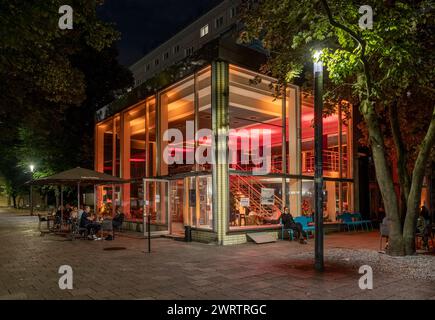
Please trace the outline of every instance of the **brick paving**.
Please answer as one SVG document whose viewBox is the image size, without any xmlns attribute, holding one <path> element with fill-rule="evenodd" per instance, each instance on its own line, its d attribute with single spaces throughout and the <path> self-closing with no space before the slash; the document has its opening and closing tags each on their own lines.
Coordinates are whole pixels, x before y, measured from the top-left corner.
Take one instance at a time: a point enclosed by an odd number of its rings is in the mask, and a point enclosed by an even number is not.
<svg viewBox="0 0 435 320">
<path fill-rule="evenodd" d="M 406 279 L 399 274 L 374 272 L 374 290 L 362 290 L 357 286 L 360 275 L 357 269 L 341 263 L 327 264 L 323 275 L 316 272 L 312 269 L 313 260 L 304 258 L 307 252 L 313 252 L 313 240 L 307 245 L 301 245 L 296 242 L 284 241 L 269 244 L 257 245 L 250 243 L 234 246 L 220 246 L 197 243 L 186 243 L 165 238 L 152 239 L 152 253 L 148 254 L 145 240 L 132 237 L 120 236 L 114 241 L 94 241 L 80 240 L 70 241 L 60 236 L 48 234 L 42 237 L 37 229 L 37 218 L 21 215 L 0 209 L 0 299 L 223 299 L 435 299 L 435 282 Z M 327 235 L 325 239 L 326 256 L 328 248 L 378 249 L 379 241 L 377 232 L 367 233 L 344 233 Z M 58 284 L 59 277 L 58 268 L 62 265 L 70 265 L 73 269 L 74 290 L 60 290 Z M 125 250 L 103 250 L 111 247 L 123 247 Z"/>
</svg>

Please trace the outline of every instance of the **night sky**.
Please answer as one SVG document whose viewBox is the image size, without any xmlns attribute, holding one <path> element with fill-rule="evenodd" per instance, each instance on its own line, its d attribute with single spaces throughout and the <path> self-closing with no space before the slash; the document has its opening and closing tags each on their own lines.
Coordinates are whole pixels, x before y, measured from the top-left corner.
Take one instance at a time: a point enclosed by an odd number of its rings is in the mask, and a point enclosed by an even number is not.
<svg viewBox="0 0 435 320">
<path fill-rule="evenodd" d="M 128 66 L 132 64 L 154 48 L 165 41 L 199 17 L 223 1 L 221 0 L 105 0 L 105 4 L 99 10 L 99 14 L 102 19 L 106 21 L 115 23 L 116 27 L 122 34 L 122 39 L 117 43 L 120 54 L 119 60 L 121 64 Z"/>
</svg>

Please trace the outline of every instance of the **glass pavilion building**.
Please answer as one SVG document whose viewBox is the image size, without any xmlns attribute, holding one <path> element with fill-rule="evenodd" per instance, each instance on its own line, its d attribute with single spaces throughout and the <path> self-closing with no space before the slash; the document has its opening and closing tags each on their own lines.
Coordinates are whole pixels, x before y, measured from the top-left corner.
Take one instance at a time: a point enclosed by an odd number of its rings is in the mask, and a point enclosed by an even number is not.
<svg viewBox="0 0 435 320">
<path fill-rule="evenodd" d="M 100 187 L 98 194 L 99 207 L 108 202 L 115 207 L 120 207 L 129 221 L 143 223 L 145 214 L 151 214 L 151 229 L 154 233 L 169 234 L 183 234 L 185 226 L 191 226 L 193 239 L 208 241 L 216 241 L 221 244 L 245 242 L 247 231 L 265 231 L 277 234 L 280 228 L 276 220 L 280 209 L 286 204 L 294 216 L 311 215 L 314 208 L 314 130 L 313 125 L 314 111 L 312 99 L 303 97 L 298 86 L 288 86 L 285 97 L 275 98 L 269 85 L 275 80 L 228 61 L 215 60 L 172 84 L 164 87 L 117 112 L 107 116 L 95 125 L 95 169 L 131 181 L 126 185 Z M 354 209 L 353 150 L 352 120 L 338 109 L 335 114 L 324 118 L 324 151 L 325 199 L 324 208 L 327 221 L 335 222 L 336 212 Z M 185 124 L 194 123 L 195 132 L 201 129 L 211 129 L 216 143 L 216 151 L 212 155 L 214 164 L 167 164 L 162 154 L 169 143 L 163 137 L 166 129 L 179 129 L 183 134 L 183 142 L 179 145 L 185 158 L 201 146 L 201 142 L 190 138 Z M 218 134 L 226 134 L 232 129 L 269 129 L 271 134 L 271 154 L 270 173 L 263 175 L 253 174 L 255 163 L 242 161 L 243 154 L 251 151 L 243 148 L 242 140 L 217 143 Z M 236 152 L 237 161 L 229 163 L 216 155 L 220 153 L 229 157 L 231 143 L 231 152 Z M 269 199 L 264 198 L 269 191 Z"/>
<path fill-rule="evenodd" d="M 150 215 L 152 234 L 184 235 L 186 225 L 191 227 L 193 240 L 227 245 L 246 242 L 248 232 L 265 232 L 276 236 L 280 234 L 279 212 L 283 206 L 289 207 L 293 216 L 311 215 L 314 209 L 314 110 L 313 99 L 302 93 L 299 87 L 290 84 L 278 99 L 270 86 L 276 80 L 255 72 L 265 57 L 257 51 L 238 45 L 221 37 L 210 42 L 172 70 L 171 76 L 161 77 L 164 81 L 157 82 L 155 77 L 138 85 L 129 93 L 98 112 L 95 130 L 95 169 L 128 180 L 124 185 L 99 187 L 96 200 L 99 207 L 109 203 L 112 209 L 119 207 L 126 215 L 126 225 L 141 231 L 145 230 L 146 215 Z M 324 171 L 324 203 L 325 221 L 334 224 L 337 212 L 357 210 L 355 183 L 353 121 L 349 114 L 338 108 L 335 113 L 323 119 Z M 164 153 L 171 141 L 166 141 L 165 132 L 169 129 L 179 129 L 184 139 L 176 145 L 185 160 L 210 141 L 193 138 L 189 125 L 197 132 L 203 129 L 211 129 L 215 150 L 207 155 L 214 161 L 206 164 L 166 163 Z M 241 135 L 228 139 L 218 139 L 233 130 L 251 133 L 251 129 L 268 130 L 270 134 L 270 170 L 265 174 L 255 174 L 254 154 L 242 141 L 246 136 Z M 228 164 L 230 155 L 236 160 Z"/>
</svg>

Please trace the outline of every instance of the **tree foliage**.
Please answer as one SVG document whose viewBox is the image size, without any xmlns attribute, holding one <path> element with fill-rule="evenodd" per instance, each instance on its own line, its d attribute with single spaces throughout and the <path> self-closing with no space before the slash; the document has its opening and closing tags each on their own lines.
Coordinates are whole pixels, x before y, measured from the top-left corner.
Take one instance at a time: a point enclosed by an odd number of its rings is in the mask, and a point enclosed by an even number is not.
<svg viewBox="0 0 435 320">
<path fill-rule="evenodd" d="M 93 150 L 94 116 L 96 110 L 113 100 L 116 92 L 122 92 L 132 85 L 132 76 L 129 70 L 119 64 L 117 60 L 117 51 L 113 46 L 120 36 L 113 26 L 100 20 L 96 13 L 96 9 L 103 1 L 74 0 L 70 1 L 50 0 L 44 1 L 0 0 L 0 83 L 0 170 L 9 182 L 12 190 L 18 190 L 24 179 L 15 179 L 17 172 L 26 172 L 30 163 L 36 164 L 36 175 L 46 175 L 77 166 L 93 167 Z M 61 30 L 58 25 L 59 7 L 68 3 L 73 9 L 73 30 Z"/>
</svg>

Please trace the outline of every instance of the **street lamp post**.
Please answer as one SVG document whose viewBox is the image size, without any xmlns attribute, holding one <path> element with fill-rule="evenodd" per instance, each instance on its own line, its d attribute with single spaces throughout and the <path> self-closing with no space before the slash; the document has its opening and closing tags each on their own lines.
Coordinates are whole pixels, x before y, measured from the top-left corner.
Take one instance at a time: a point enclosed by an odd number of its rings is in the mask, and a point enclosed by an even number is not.
<svg viewBox="0 0 435 320">
<path fill-rule="evenodd" d="M 315 117 L 314 115 L 315 138 L 315 172 L 314 176 L 315 184 L 315 215 L 314 219 L 315 225 L 315 269 L 318 271 L 324 271 L 324 265 L 323 222 L 323 65 L 319 58 L 320 58 L 321 51 L 317 51 L 314 56 L 314 109 Z"/>
<path fill-rule="evenodd" d="M 33 216 L 33 187 L 31 183 L 30 188 L 30 215 Z M 31 174 L 31 179 L 33 180 L 34 165 L 32 164 L 29 166 Z"/>
</svg>

